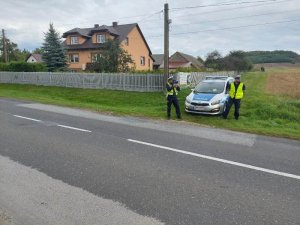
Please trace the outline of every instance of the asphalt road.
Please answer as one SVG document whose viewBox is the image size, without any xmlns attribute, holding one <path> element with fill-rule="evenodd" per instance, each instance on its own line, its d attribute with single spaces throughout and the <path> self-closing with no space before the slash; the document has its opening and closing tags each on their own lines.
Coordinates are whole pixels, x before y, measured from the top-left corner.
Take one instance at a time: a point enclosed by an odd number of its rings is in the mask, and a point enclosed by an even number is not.
<svg viewBox="0 0 300 225">
<path fill-rule="evenodd" d="M 300 224 L 300 142 L 195 126 L 184 122 L 168 121 L 155 121 L 125 117 L 116 117 L 98 114 L 85 111 L 4 99 L 0 99 L 0 220 L 3 215 L 10 224 L 84 224 L 88 225 L 105 224 L 170 224 L 174 225 L 221 224 Z"/>
</svg>

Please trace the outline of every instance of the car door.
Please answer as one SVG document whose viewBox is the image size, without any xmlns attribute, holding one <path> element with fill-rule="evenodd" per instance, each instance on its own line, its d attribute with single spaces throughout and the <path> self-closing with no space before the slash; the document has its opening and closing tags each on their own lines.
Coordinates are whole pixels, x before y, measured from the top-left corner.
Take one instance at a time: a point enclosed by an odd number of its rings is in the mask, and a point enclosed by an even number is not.
<svg viewBox="0 0 300 225">
<path fill-rule="evenodd" d="M 227 100 L 229 97 L 229 91 L 231 83 L 235 80 L 231 79 L 227 81 L 226 83 L 225 90 L 225 94 Z"/>
</svg>

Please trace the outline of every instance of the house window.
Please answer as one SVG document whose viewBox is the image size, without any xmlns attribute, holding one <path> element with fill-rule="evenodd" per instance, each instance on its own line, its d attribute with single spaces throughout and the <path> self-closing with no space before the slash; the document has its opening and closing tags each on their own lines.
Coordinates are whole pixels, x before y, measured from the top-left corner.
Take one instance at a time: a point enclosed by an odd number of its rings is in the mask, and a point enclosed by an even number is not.
<svg viewBox="0 0 300 225">
<path fill-rule="evenodd" d="M 105 43 L 106 42 L 106 38 L 105 35 L 101 34 L 100 34 L 96 36 L 97 40 L 97 43 Z"/>
<path fill-rule="evenodd" d="M 92 57 L 92 63 L 97 62 L 99 62 L 102 56 L 103 55 L 99 53 L 95 53 L 94 55 L 93 53 L 91 59 Z"/>
<path fill-rule="evenodd" d="M 78 36 L 71 36 L 71 45 L 73 45 L 78 44 Z"/>
<path fill-rule="evenodd" d="M 77 54 L 70 54 L 69 57 L 69 62 L 72 63 L 78 63 L 79 61 L 79 55 Z"/>
<path fill-rule="evenodd" d="M 141 56 L 140 61 L 141 65 L 144 66 L 145 66 L 145 57 L 143 56 Z"/>
<path fill-rule="evenodd" d="M 125 40 L 124 39 L 124 44 L 127 46 L 129 46 L 129 38 L 127 36 Z"/>
</svg>

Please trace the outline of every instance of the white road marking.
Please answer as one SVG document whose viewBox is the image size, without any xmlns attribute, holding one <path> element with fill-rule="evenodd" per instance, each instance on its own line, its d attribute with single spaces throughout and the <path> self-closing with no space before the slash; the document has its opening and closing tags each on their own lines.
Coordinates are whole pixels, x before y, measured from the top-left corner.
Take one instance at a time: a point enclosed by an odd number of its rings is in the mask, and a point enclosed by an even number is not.
<svg viewBox="0 0 300 225">
<path fill-rule="evenodd" d="M 163 146 L 141 141 L 130 139 L 126 139 L 130 142 L 136 143 L 138 144 L 145 145 L 157 148 L 164 149 L 170 151 L 193 156 L 205 159 L 207 159 L 232 165 L 246 168 L 263 172 L 277 175 L 291 178 L 300 180 L 300 176 L 298 175 L 282 172 L 264 168 L 241 163 L 224 159 L 213 157 L 196 153 L 186 151 L 169 147 Z"/>
<path fill-rule="evenodd" d="M 92 132 L 92 131 L 79 128 L 68 126 L 58 124 L 57 126 L 60 127 L 64 128 L 71 129 L 84 132 L 90 132 L 88 133 Z"/>
<path fill-rule="evenodd" d="M 90 132 L 88 133 L 92 132 L 92 131 L 84 129 L 74 127 L 63 125 L 57 124 L 58 128 L 59 127 L 75 130 L 85 132 Z M 24 119 L 37 122 L 41 122 L 43 121 L 31 118 L 18 115 L 12 115 L 15 117 Z"/>
<path fill-rule="evenodd" d="M 17 115 L 12 115 L 15 117 L 24 119 L 33 121 L 37 122 L 41 122 L 41 120 L 33 119 L 34 118 L 25 117 Z"/>
<path fill-rule="evenodd" d="M 166 122 L 165 124 L 164 122 L 146 119 L 141 119 L 130 117 L 120 117 L 104 115 L 97 113 L 81 110 L 58 106 L 39 104 L 34 104 L 18 104 L 19 107 L 23 107 L 36 110 L 57 113 L 70 116 L 90 119 L 112 123 L 116 123 L 122 125 L 126 125 L 132 127 L 145 128 L 157 131 L 157 130 L 172 133 L 188 135 L 193 137 L 202 138 L 210 140 L 218 141 L 252 147 L 256 141 L 256 135 L 247 133 L 243 133 L 226 130 L 219 129 L 206 127 L 202 127 L 197 125 L 187 124 L 182 124 L 182 127 L 177 124 Z"/>
</svg>

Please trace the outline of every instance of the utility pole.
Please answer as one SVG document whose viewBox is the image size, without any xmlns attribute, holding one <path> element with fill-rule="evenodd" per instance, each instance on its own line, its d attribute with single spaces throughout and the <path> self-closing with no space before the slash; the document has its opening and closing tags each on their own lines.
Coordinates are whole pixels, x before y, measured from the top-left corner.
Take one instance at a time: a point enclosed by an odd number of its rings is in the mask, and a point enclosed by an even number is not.
<svg viewBox="0 0 300 225">
<path fill-rule="evenodd" d="M 8 61 L 7 49 L 6 42 L 5 31 L 6 30 L 2 29 L 2 33 L 3 43 L 3 50 L 4 62 L 7 63 Z"/>
<path fill-rule="evenodd" d="M 169 26 L 170 22 L 169 17 L 169 6 L 167 2 L 164 6 L 164 85 L 165 85 L 169 76 Z"/>
</svg>

